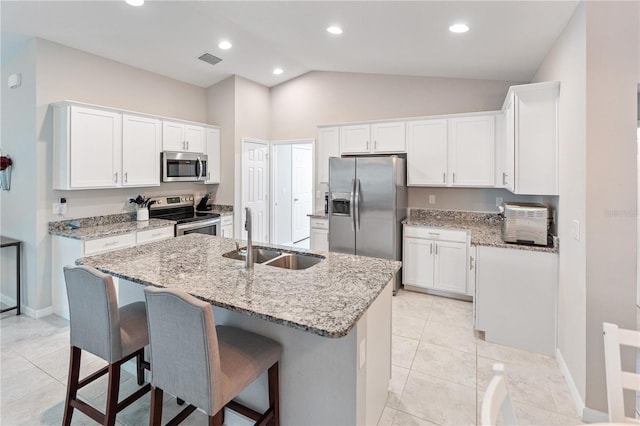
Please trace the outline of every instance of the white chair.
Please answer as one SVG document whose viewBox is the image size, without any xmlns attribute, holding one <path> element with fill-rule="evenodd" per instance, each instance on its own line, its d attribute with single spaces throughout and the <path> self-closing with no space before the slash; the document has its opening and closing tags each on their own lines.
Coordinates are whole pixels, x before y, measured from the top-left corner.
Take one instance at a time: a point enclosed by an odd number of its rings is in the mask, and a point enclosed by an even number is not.
<svg viewBox="0 0 640 426">
<path fill-rule="evenodd" d="M 622 370 L 620 352 L 620 346 L 626 346 L 636 348 L 640 348 L 640 332 L 631 330 L 620 329 L 617 325 L 603 322 L 605 365 L 608 403 L 609 421 L 613 423 L 640 423 L 637 419 L 625 416 L 623 393 L 623 389 L 629 389 L 637 392 L 640 391 L 640 375 L 635 373 L 627 372 Z"/>
<path fill-rule="evenodd" d="M 508 390 L 506 378 L 504 376 L 504 364 L 493 364 L 494 375 L 487 388 L 483 399 L 481 411 L 481 425 L 486 426 L 492 426 L 497 425 L 497 421 L 500 413 L 502 413 L 503 421 L 503 425 L 516 425 L 517 421 Z"/>
</svg>

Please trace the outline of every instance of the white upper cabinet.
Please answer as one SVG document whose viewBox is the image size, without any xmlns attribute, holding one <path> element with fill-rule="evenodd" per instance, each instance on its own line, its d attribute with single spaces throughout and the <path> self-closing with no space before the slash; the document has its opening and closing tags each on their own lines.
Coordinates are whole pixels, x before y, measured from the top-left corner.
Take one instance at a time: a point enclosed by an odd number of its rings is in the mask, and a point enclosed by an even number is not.
<svg viewBox="0 0 640 426">
<path fill-rule="evenodd" d="M 468 187 L 475 186 L 494 186 L 495 174 L 494 154 L 495 148 L 495 116 L 479 116 L 456 118 L 449 120 L 450 131 L 449 138 L 451 185 Z"/>
<path fill-rule="evenodd" d="M 447 147 L 448 133 L 447 120 L 441 119 L 412 121 L 407 123 L 407 179 L 408 185 L 416 185 L 445 186 L 447 171 Z"/>
<path fill-rule="evenodd" d="M 72 105 L 65 103 L 54 105 L 54 189 L 65 189 L 109 188 L 119 186 L 121 182 L 122 115 L 114 112 Z"/>
<path fill-rule="evenodd" d="M 406 152 L 406 147 L 405 122 L 380 122 L 371 124 L 347 125 L 340 127 L 340 152 L 343 154 L 370 154 L 401 153 Z"/>
<path fill-rule="evenodd" d="M 159 164 L 161 141 L 161 121 L 155 118 L 123 114 L 122 119 L 122 185 L 135 187 L 144 186 L 156 186 L 160 184 L 160 162 Z"/>
<path fill-rule="evenodd" d="M 558 116 L 559 82 L 545 82 L 511 87 L 503 108 L 505 120 L 504 161 L 503 168 L 503 186 L 517 194 L 542 195 L 558 195 Z"/>
<path fill-rule="evenodd" d="M 376 123 L 371 126 L 372 138 L 373 140 L 372 153 L 399 153 L 406 152 L 405 122 L 389 122 L 387 123 Z"/>
<path fill-rule="evenodd" d="M 162 124 L 162 149 L 166 151 L 192 152 L 199 153 L 204 153 L 205 133 L 205 128 L 201 126 L 190 124 L 164 120 Z"/>
<path fill-rule="evenodd" d="M 323 127 L 318 129 L 318 146 L 317 150 L 318 154 L 318 162 L 317 166 L 319 183 L 328 183 L 329 179 L 329 164 L 328 162 L 330 157 L 340 157 L 340 127 Z"/>
<path fill-rule="evenodd" d="M 366 154 L 370 152 L 371 130 L 370 124 L 363 124 L 361 125 L 349 125 L 340 127 L 340 150 L 342 154 Z"/>
<path fill-rule="evenodd" d="M 207 174 L 204 184 L 216 184 L 220 183 L 220 169 L 221 165 L 220 160 L 220 129 L 208 127 L 206 130 L 206 143 L 207 167 Z"/>
<path fill-rule="evenodd" d="M 495 114 L 474 114 L 469 116 L 457 116 L 453 118 L 412 121 L 407 122 L 407 146 L 408 186 L 428 186 L 493 187 L 495 180 Z"/>
</svg>

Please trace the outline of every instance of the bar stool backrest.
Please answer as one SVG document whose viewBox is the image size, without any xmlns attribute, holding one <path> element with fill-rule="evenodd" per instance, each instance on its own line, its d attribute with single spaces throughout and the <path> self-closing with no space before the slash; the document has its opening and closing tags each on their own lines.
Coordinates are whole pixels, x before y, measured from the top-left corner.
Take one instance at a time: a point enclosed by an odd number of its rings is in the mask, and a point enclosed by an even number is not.
<svg viewBox="0 0 640 426">
<path fill-rule="evenodd" d="M 65 266 L 64 271 L 69 306 L 70 324 L 70 341 L 71 345 L 92 353 L 110 363 L 118 362 L 122 357 L 122 349 L 119 312 L 116 293 L 112 277 L 89 267 L 79 266 L 81 267 Z"/>
<path fill-rule="evenodd" d="M 215 398 L 222 399 L 221 391 L 216 392 L 216 386 L 224 386 L 224 378 L 221 373 L 218 343 L 213 314 L 211 305 L 195 298 L 182 291 L 147 287 L 145 292 L 151 351 L 152 386 L 160 388 L 206 411 L 208 415 L 215 415 L 214 407 L 221 407 L 221 401 L 216 401 Z M 154 348 L 163 348 L 155 351 Z"/>
</svg>

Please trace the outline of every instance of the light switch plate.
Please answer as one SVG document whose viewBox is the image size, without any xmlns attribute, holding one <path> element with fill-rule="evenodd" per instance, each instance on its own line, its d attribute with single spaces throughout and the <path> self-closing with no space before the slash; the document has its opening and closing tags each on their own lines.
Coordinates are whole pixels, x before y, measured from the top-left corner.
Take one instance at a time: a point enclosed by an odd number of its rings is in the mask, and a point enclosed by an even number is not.
<svg viewBox="0 0 640 426">
<path fill-rule="evenodd" d="M 503 197 L 496 197 L 496 206 L 500 207 L 503 203 Z"/>
</svg>

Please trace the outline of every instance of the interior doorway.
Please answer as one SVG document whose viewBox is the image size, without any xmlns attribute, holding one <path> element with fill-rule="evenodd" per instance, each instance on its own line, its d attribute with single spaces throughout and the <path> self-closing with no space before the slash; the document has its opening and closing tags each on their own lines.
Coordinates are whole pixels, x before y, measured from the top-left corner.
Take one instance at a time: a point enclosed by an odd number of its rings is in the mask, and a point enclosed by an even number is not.
<svg viewBox="0 0 640 426">
<path fill-rule="evenodd" d="M 269 243 L 269 216 L 270 211 L 269 206 L 269 142 L 255 139 L 242 139 L 242 201 L 241 224 L 244 224 L 246 219 L 245 207 L 251 208 L 252 216 L 252 240 L 255 242 Z M 247 235 L 243 225 L 241 227 L 242 239 L 246 239 Z"/>
<path fill-rule="evenodd" d="M 272 189 L 271 206 L 272 216 L 271 227 L 272 243 L 280 245 L 309 248 L 310 224 L 308 215 L 313 212 L 313 140 L 272 142 Z"/>
</svg>

